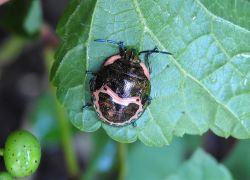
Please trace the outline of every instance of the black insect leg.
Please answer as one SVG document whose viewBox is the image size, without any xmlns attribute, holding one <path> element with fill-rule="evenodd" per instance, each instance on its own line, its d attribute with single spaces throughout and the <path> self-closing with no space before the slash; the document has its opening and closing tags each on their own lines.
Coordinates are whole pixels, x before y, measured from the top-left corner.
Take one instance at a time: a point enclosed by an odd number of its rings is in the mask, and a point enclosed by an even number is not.
<svg viewBox="0 0 250 180">
<path fill-rule="evenodd" d="M 172 55 L 172 53 L 164 51 L 159 51 L 157 47 L 155 47 L 155 48 L 151 50 L 147 50 L 139 52 L 139 55 L 144 54 L 145 54 L 145 62 L 149 70 L 150 75 L 152 71 L 152 70 L 149 58 L 150 55 L 154 53 L 158 53 Z"/>
<path fill-rule="evenodd" d="M 135 121 L 133 122 L 132 123 L 133 128 L 137 127 L 137 125 Z"/>
<path fill-rule="evenodd" d="M 140 50 L 139 55 L 142 54 L 149 54 L 149 55 L 154 53 L 158 53 L 172 55 L 172 53 L 164 51 L 157 50 L 159 49 L 156 47 L 154 49 L 150 50 L 141 51 Z"/>
<path fill-rule="evenodd" d="M 151 53 L 146 53 L 145 56 L 145 61 L 146 65 L 148 68 L 150 75 L 152 71 L 152 70 L 149 58 L 150 54 Z"/>
<path fill-rule="evenodd" d="M 124 55 L 125 51 L 126 53 L 126 48 L 123 41 L 119 41 L 119 42 L 112 40 L 101 39 L 97 39 L 93 41 L 96 41 L 94 42 L 108 43 L 114 44 L 118 45 L 120 54 L 123 55 Z"/>
<path fill-rule="evenodd" d="M 91 103 L 86 103 L 82 108 L 83 110 L 89 107 L 93 107 L 93 104 Z"/>
<path fill-rule="evenodd" d="M 95 76 L 97 74 L 95 72 L 89 71 L 87 69 L 86 74 L 89 74 Z"/>
<path fill-rule="evenodd" d="M 148 98 L 148 105 L 150 105 L 152 101 L 152 97 L 150 95 Z"/>
</svg>

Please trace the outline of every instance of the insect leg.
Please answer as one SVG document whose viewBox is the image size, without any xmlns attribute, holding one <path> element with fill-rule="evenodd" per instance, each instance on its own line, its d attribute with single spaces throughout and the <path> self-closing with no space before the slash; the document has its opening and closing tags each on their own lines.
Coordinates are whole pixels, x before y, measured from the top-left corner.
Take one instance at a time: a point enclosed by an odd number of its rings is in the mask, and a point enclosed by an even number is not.
<svg viewBox="0 0 250 180">
<path fill-rule="evenodd" d="M 101 39 L 98 39 L 94 40 L 95 42 L 108 43 L 115 44 L 119 46 L 120 55 L 121 53 L 123 55 L 126 50 L 126 48 L 123 41 L 117 41 L 111 40 Z"/>
<path fill-rule="evenodd" d="M 156 53 L 165 54 L 172 55 L 172 53 L 164 51 L 157 50 L 159 49 L 156 47 L 152 50 L 147 50 L 141 51 L 140 50 L 139 55 L 144 54 L 151 54 Z"/>
<path fill-rule="evenodd" d="M 150 54 L 148 53 L 146 53 L 145 56 L 145 62 L 149 70 L 150 75 L 152 71 L 152 70 L 149 58 Z"/>
<path fill-rule="evenodd" d="M 150 105 L 152 101 L 152 97 L 150 95 L 148 98 L 148 105 Z"/>
<path fill-rule="evenodd" d="M 155 48 L 151 50 L 147 50 L 139 52 L 139 56 L 141 54 L 145 54 L 145 62 L 148 67 L 149 71 L 150 75 L 152 71 L 152 70 L 150 62 L 149 57 L 151 54 L 156 53 L 166 54 L 173 55 L 169 52 L 163 51 L 159 51 L 157 47 L 155 47 Z"/>
<path fill-rule="evenodd" d="M 89 74 L 95 76 L 97 74 L 94 72 L 86 70 L 86 74 Z"/>
<path fill-rule="evenodd" d="M 82 107 L 83 111 L 85 108 L 92 107 L 94 105 L 91 103 L 87 103 Z"/>
<path fill-rule="evenodd" d="M 131 123 L 133 124 L 132 125 L 134 128 L 138 126 L 137 125 L 135 121 Z"/>
</svg>

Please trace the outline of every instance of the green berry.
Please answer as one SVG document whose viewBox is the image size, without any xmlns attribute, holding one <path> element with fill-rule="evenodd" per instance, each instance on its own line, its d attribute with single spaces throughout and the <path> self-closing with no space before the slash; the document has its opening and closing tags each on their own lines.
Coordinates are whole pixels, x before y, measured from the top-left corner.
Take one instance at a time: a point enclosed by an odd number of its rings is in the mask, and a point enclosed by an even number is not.
<svg viewBox="0 0 250 180">
<path fill-rule="evenodd" d="M 8 173 L 6 172 L 0 172 L 0 180 L 13 180 L 12 176 Z"/>
<path fill-rule="evenodd" d="M 21 130 L 22 131 L 17 131 L 10 134 L 5 144 L 4 155 L 4 160 L 6 168 L 11 175 L 15 177 L 25 177 L 30 175 L 36 171 L 40 162 L 41 154 L 41 150 L 40 145 L 38 141 L 32 134 L 27 131 Z"/>
</svg>

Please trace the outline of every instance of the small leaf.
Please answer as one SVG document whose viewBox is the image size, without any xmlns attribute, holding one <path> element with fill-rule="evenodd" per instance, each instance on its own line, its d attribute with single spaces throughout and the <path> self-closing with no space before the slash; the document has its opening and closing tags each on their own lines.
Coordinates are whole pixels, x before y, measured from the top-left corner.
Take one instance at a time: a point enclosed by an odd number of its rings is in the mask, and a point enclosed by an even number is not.
<svg viewBox="0 0 250 180">
<path fill-rule="evenodd" d="M 62 43 L 56 54 L 56 60 L 52 69 L 51 77 L 57 88 L 57 96 L 67 109 L 73 124 L 80 129 L 86 131 L 94 131 L 102 126 L 110 137 L 120 142 L 133 142 L 139 139 L 146 145 L 155 146 L 161 146 L 170 143 L 173 136 L 182 136 L 186 134 L 204 134 L 209 128 L 218 135 L 224 137 L 232 136 L 241 139 L 250 137 L 250 36 L 249 19 L 247 15 L 250 11 L 249 3 L 243 0 L 225 1 L 219 3 L 227 5 L 224 12 L 220 14 L 220 7 L 215 3 L 210 4 L 208 0 L 161 0 L 155 1 L 129 0 L 125 2 L 120 0 L 109 2 L 103 0 L 97 1 L 84 1 L 72 0 L 64 16 L 58 26 L 58 32 L 62 40 Z M 101 123 L 92 109 L 85 108 L 83 113 L 82 107 L 90 101 L 89 84 L 90 76 L 85 74 L 86 70 L 97 71 L 107 57 L 118 52 L 118 48 L 114 45 L 94 42 L 94 40 L 99 38 L 125 41 L 126 45 L 135 47 L 140 50 L 151 49 L 156 46 L 162 50 L 172 52 L 173 56 L 158 54 L 151 56 L 152 72 L 151 78 L 152 90 L 151 95 L 153 99 L 151 104 L 137 123 L 136 129 L 132 125 L 121 127 L 114 127 Z M 238 18 L 231 18 L 230 12 L 235 12 L 233 16 Z M 237 12 L 239 8 L 241 12 Z"/>
<path fill-rule="evenodd" d="M 180 167 L 188 152 L 192 151 L 198 147 L 201 143 L 201 136 L 186 136 L 183 138 L 177 138 L 173 140 L 171 146 L 157 147 L 148 147 L 139 142 L 132 145 L 128 146 L 128 150 L 126 158 L 127 169 L 127 173 L 126 180 L 133 180 L 137 179 L 150 180 L 154 179 L 158 180 L 162 180 L 167 176 L 175 172 L 178 167 Z M 194 144 L 191 147 L 190 144 Z"/>
<path fill-rule="evenodd" d="M 250 165 L 250 156 L 249 152 L 250 142 L 249 140 L 243 140 L 239 142 L 238 142 L 237 146 L 233 149 L 229 156 L 224 160 L 224 163 L 232 173 L 235 178 L 236 179 L 240 180 L 241 179 L 250 179 L 250 171 L 249 173 Z"/>
<path fill-rule="evenodd" d="M 28 34 L 33 34 L 37 32 L 38 32 L 42 25 L 42 15 L 41 4 L 39 0 L 32 0 L 29 11 L 26 16 L 24 24 L 24 28 Z"/>
<path fill-rule="evenodd" d="M 7 30 L 18 34 L 19 35 L 31 37 L 35 37 L 41 29 L 42 23 L 42 9 L 41 4 L 39 0 L 25 0 L 21 1 L 17 0 L 12 0 L 4 5 L 4 11 L 3 15 L 0 20 L 0 26 Z"/>
<path fill-rule="evenodd" d="M 210 156 L 203 151 L 201 150 L 197 150 L 192 157 L 192 158 L 182 165 L 176 172 L 176 173 L 167 177 L 166 180 L 184 180 L 182 179 L 189 180 L 211 180 L 215 179 L 226 180 L 231 180 L 233 179 L 230 173 L 223 165 L 219 164 Z"/>
<path fill-rule="evenodd" d="M 46 92 L 39 97 L 33 107 L 34 108 L 30 116 L 31 129 L 35 132 L 36 132 L 36 136 L 39 140 L 42 145 L 55 144 L 59 142 L 60 140 L 60 131 L 58 125 L 57 121 L 56 106 L 56 99 L 49 93 L 51 92 Z"/>
<path fill-rule="evenodd" d="M 112 169 L 113 168 L 117 165 L 117 144 L 108 137 L 103 130 L 100 130 L 92 136 L 91 135 L 92 148 L 89 159 L 89 164 L 82 178 L 83 179 L 89 180 L 96 179 L 110 179 L 110 177 L 114 178 L 114 175 Z"/>
</svg>

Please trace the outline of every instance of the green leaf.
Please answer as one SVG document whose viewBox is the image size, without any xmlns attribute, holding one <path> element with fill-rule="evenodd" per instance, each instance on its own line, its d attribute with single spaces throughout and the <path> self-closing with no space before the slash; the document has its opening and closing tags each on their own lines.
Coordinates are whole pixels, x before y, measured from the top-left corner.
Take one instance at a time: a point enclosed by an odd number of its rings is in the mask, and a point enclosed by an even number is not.
<svg viewBox="0 0 250 180">
<path fill-rule="evenodd" d="M 249 9 L 250 5 L 250 1 L 246 0 L 213 0 L 215 1 L 207 0 L 201 0 L 201 1 L 207 9 L 217 16 L 223 17 L 224 18 L 229 21 L 233 22 L 233 23 L 249 30 L 250 28 L 250 19 L 249 21 L 250 13 Z"/>
<path fill-rule="evenodd" d="M 31 127 L 31 128 L 42 145 L 47 146 L 52 145 L 57 143 L 61 140 L 60 135 L 60 130 L 58 126 L 57 120 L 58 116 L 56 112 L 56 98 L 52 96 L 51 92 L 47 92 L 43 94 L 37 99 L 36 104 L 33 105 L 33 110 L 31 114 L 29 116 Z"/>
<path fill-rule="evenodd" d="M 235 9 L 225 8 L 226 13 L 220 13 L 220 5 L 208 6 L 208 1 L 192 0 L 160 0 L 154 1 L 130 0 L 124 1 L 120 0 L 107 2 L 103 0 L 98 1 L 82 0 L 72 0 L 64 16 L 58 26 L 58 32 L 62 40 L 61 45 L 57 52 L 51 75 L 54 84 L 58 87 L 57 96 L 67 109 L 71 120 L 75 126 L 84 131 L 94 131 L 102 126 L 110 137 L 120 142 L 133 142 L 139 139 L 146 145 L 155 146 L 161 146 L 170 143 L 173 136 L 182 136 L 186 134 L 196 134 L 200 135 L 210 129 L 219 136 L 225 137 L 232 136 L 238 138 L 250 138 L 250 32 L 248 27 L 250 6 L 242 1 L 235 0 L 236 4 Z M 89 81 L 91 77 L 85 74 L 86 70 L 97 71 L 106 57 L 118 52 L 118 48 L 113 45 L 94 42 L 98 38 L 118 40 L 124 41 L 127 45 L 132 46 L 140 50 L 151 49 L 156 46 L 162 50 L 172 52 L 173 56 L 158 54 L 151 56 L 152 72 L 151 78 L 152 88 L 151 94 L 153 101 L 139 120 L 135 129 L 132 125 L 122 127 L 113 127 L 101 122 L 92 108 L 82 110 L 83 105 L 90 101 L 89 86 Z M 233 22 L 230 13 L 234 11 L 237 17 Z M 241 13 L 237 12 L 240 7 Z"/>
<path fill-rule="evenodd" d="M 212 180 L 216 179 L 225 180 L 231 180 L 233 179 L 230 173 L 223 165 L 219 164 L 210 156 L 203 151 L 201 150 L 197 150 L 194 154 L 191 159 L 184 163 L 176 172 L 176 173 L 167 177 L 166 180 L 184 180 L 182 179 L 189 180 Z"/>
<path fill-rule="evenodd" d="M 170 174 L 174 173 L 178 167 L 182 164 L 182 162 L 186 157 L 187 153 L 189 153 L 198 147 L 201 143 L 201 137 L 195 136 L 186 136 L 183 138 L 177 138 L 173 140 L 171 146 L 157 147 L 148 147 L 139 142 L 129 146 L 127 156 L 127 162 L 126 160 L 127 168 L 127 175 L 126 180 L 133 180 L 137 179 L 150 180 L 154 179 L 158 180 L 163 179 Z M 194 146 L 190 146 L 191 143 Z"/>
<path fill-rule="evenodd" d="M 249 152 L 250 142 L 249 140 L 243 140 L 239 142 L 238 143 L 238 144 L 233 150 L 230 154 L 224 161 L 224 163 L 233 175 L 237 180 L 250 179 L 250 171 L 249 173 L 250 165 L 250 156 Z"/>
<path fill-rule="evenodd" d="M 113 172 L 114 171 L 117 159 L 117 144 L 108 137 L 102 129 L 102 131 L 100 130 L 92 136 L 91 135 L 92 148 L 89 159 L 89 164 L 86 170 L 83 174 L 82 179 L 90 180 L 95 179 L 110 179 L 109 175 L 110 176 L 113 177 L 112 171 Z"/>
<path fill-rule="evenodd" d="M 31 37 L 36 37 L 36 36 L 41 29 L 42 23 L 42 9 L 41 4 L 39 0 L 25 0 L 21 1 L 17 0 L 13 0 L 3 5 L 5 6 L 3 15 L 0 20 L 0 26 L 7 30 L 11 32 L 13 32 L 19 35 Z"/>
<path fill-rule="evenodd" d="M 42 13 L 41 4 L 39 0 L 32 0 L 30 7 L 29 12 L 28 12 L 24 22 L 24 28 L 28 34 L 33 34 L 37 32 L 38 32 L 42 25 Z"/>
<path fill-rule="evenodd" d="M 0 172 L 0 179 L 3 180 L 13 180 L 12 176 L 7 172 Z"/>
</svg>

